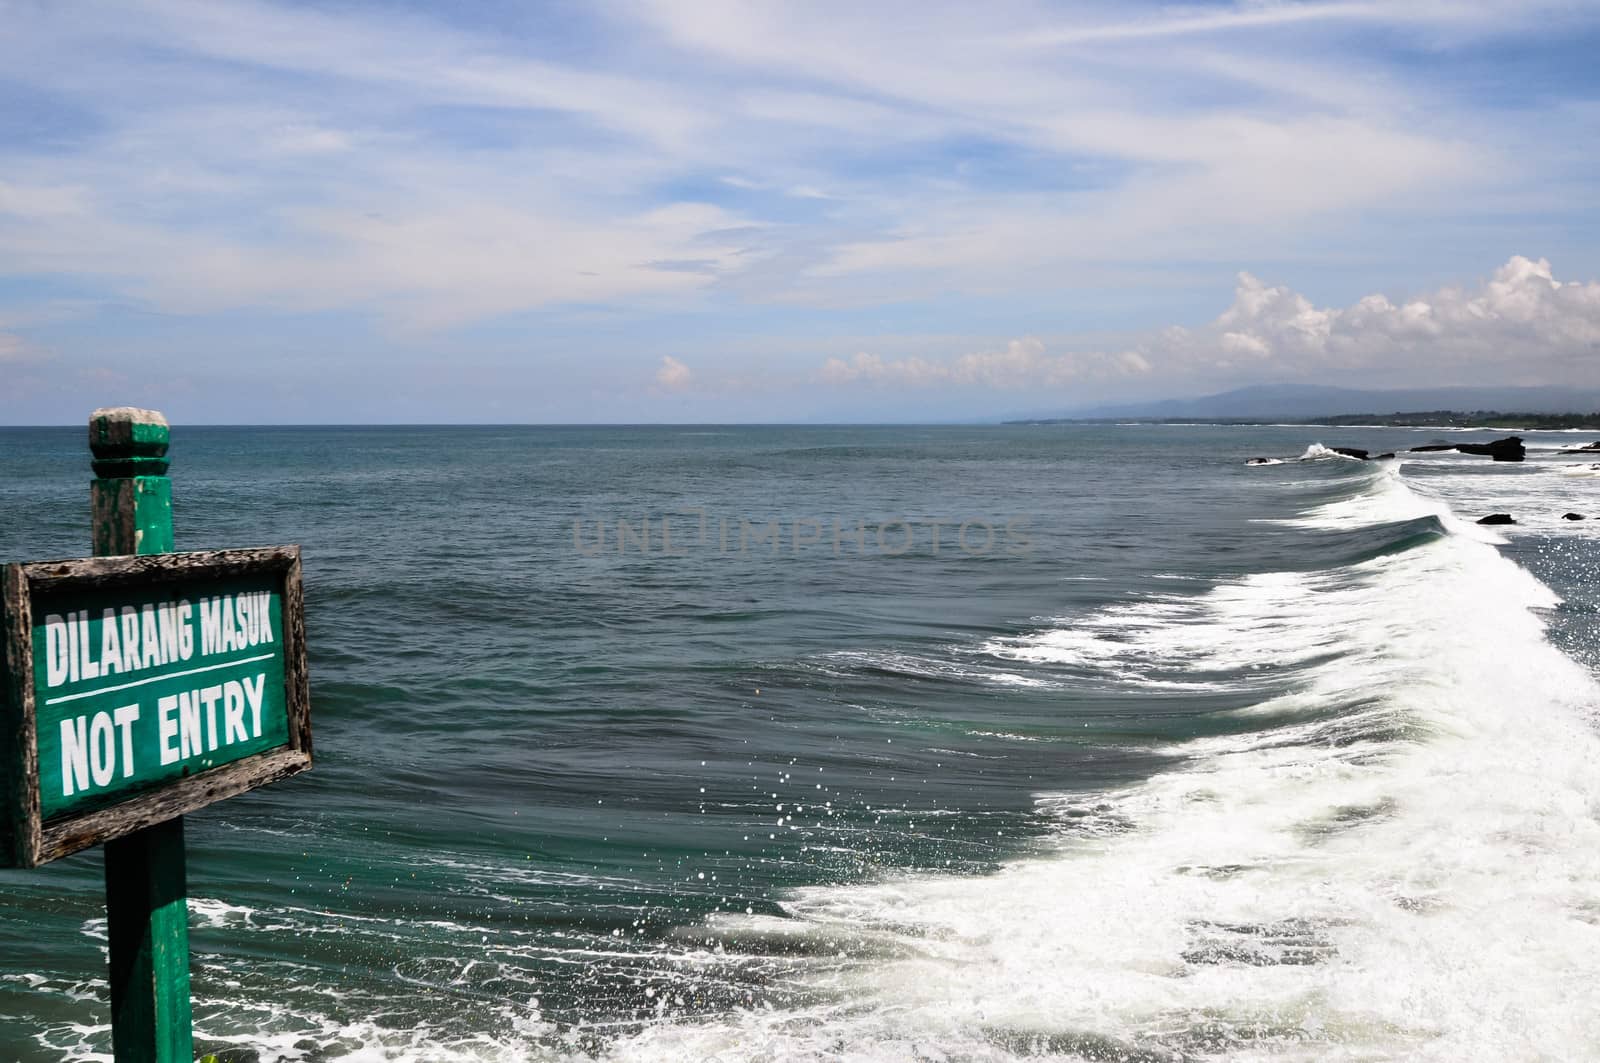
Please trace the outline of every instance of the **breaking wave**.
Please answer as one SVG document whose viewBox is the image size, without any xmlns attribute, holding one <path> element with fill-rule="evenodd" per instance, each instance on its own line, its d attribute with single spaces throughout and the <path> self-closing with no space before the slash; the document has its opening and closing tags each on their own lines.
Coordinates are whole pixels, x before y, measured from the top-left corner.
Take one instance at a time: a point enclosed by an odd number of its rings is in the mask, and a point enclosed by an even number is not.
<svg viewBox="0 0 1600 1063">
<path fill-rule="evenodd" d="M 1183 744 L 1171 770 L 1117 790 L 1038 794 L 1038 810 L 1054 824 L 1035 852 L 983 877 L 904 875 L 865 885 L 800 889 L 788 897 L 783 915 L 717 916 L 709 926 L 719 952 L 753 947 L 806 957 L 788 972 L 801 988 L 795 1005 L 657 1024 L 609 1046 L 608 1060 L 1099 1060 L 1573 1057 L 1600 1043 L 1591 990 L 1600 971 L 1600 749 L 1591 721 L 1600 693 L 1591 674 L 1547 642 L 1542 612 L 1557 603 L 1553 593 L 1455 518 L 1444 504 L 1406 487 L 1392 471 L 1370 468 L 1348 496 L 1307 509 L 1290 526 L 1328 531 L 1359 529 L 1390 547 L 1309 571 L 1263 572 L 1221 581 L 1197 596 L 1150 595 L 983 647 L 999 665 L 1043 664 L 1134 689 L 1154 683 L 1260 685 L 1260 700 L 1224 711 L 1238 727 Z"/>
</svg>

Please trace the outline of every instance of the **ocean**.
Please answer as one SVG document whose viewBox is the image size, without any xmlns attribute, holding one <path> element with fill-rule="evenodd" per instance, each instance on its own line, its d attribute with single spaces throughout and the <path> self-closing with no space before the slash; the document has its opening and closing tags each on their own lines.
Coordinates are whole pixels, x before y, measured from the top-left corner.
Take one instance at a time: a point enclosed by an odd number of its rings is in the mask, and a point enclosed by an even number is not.
<svg viewBox="0 0 1600 1063">
<path fill-rule="evenodd" d="M 1554 453 L 1591 436 L 1532 432 L 1524 464 L 1439 452 L 1363 463 L 1325 448 L 1392 449 L 1505 434 L 1385 428 L 1044 426 L 174 428 L 171 472 L 179 549 L 296 543 L 303 546 L 316 769 L 187 818 L 196 1047 L 234 1061 L 395 1060 L 817 1061 L 1567 1059 L 1600 1056 L 1600 625 L 1600 464 Z M 32 871 L 0 871 L 0 1060 L 110 1060 L 101 859 L 93 850 Z M 89 461 L 82 429 L 0 429 L 0 561 L 86 555 Z M 1487 512 L 1514 513 L 1517 526 L 1474 525 Z"/>
</svg>

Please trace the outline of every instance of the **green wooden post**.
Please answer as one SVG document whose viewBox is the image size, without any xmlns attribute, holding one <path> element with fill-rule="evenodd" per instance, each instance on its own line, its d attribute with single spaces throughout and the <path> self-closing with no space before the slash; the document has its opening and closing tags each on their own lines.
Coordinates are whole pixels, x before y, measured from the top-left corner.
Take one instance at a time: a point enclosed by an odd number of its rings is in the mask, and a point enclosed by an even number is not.
<svg viewBox="0 0 1600 1063">
<path fill-rule="evenodd" d="M 193 1063 L 184 838 L 181 816 L 108 842 L 104 845 L 114 1059 L 119 1063 Z M 90 417 L 89 432 L 95 478 L 92 485 L 93 553 L 97 556 L 165 553 L 173 550 L 170 479 L 166 476 L 169 427 L 161 413 L 129 407 L 98 409 Z"/>
</svg>

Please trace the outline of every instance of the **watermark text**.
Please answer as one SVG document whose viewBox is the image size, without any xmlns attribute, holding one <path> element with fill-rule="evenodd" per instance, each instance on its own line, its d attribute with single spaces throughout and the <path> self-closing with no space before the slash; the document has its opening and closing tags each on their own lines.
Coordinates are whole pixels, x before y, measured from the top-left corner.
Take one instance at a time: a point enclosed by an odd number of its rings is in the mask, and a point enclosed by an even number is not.
<svg viewBox="0 0 1600 1063">
<path fill-rule="evenodd" d="M 572 547 L 581 554 L 687 556 L 693 553 L 781 556 L 870 556 L 895 557 L 913 554 L 967 556 L 1020 556 L 1031 552 L 1030 522 L 1026 517 L 912 517 L 876 518 L 760 517 L 714 515 L 699 507 L 634 517 L 579 517 L 572 524 Z"/>
</svg>

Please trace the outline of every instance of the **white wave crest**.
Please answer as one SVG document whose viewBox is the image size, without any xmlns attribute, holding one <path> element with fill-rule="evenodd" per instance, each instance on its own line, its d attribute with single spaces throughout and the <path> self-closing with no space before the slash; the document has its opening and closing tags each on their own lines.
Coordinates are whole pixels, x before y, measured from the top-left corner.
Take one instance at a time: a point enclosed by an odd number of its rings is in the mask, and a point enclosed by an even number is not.
<svg viewBox="0 0 1600 1063">
<path fill-rule="evenodd" d="M 1335 459 L 1345 461 L 1360 461 L 1361 459 L 1348 455 L 1340 453 L 1320 443 L 1312 443 L 1295 461 L 1308 461 L 1328 459 Z"/>
<path fill-rule="evenodd" d="M 812 1007 L 739 1012 L 713 1021 L 658 1026 L 611 1047 L 612 1060 L 969 1060 L 1139 1058 L 1495 1060 L 1586 1056 L 1600 1040 L 1592 987 L 1600 981 L 1600 749 L 1591 719 L 1600 691 L 1590 674 L 1547 642 L 1538 611 L 1556 602 L 1550 591 L 1483 541 L 1454 534 L 1414 550 L 1361 563 L 1341 578 L 1282 573 L 1239 579 L 1185 602 L 1176 598 L 1108 609 L 1093 622 L 992 646 L 999 656 L 1135 670 L 1154 661 L 1204 668 L 1299 661 L 1303 681 L 1296 690 L 1253 707 L 1260 730 L 1190 742 L 1184 767 L 1116 791 L 1040 795 L 1040 809 L 1059 816 L 1063 829 L 1047 851 L 980 878 L 905 876 L 871 885 L 801 889 L 788 900 L 790 919 L 726 919 L 714 929 L 729 937 L 784 934 L 805 942 L 807 954 L 860 953 L 864 941 L 884 960 L 815 962 Z M 1381 477 L 1360 516 L 1440 508 Z M 1322 519 L 1356 520 L 1357 506 Z"/>
</svg>

